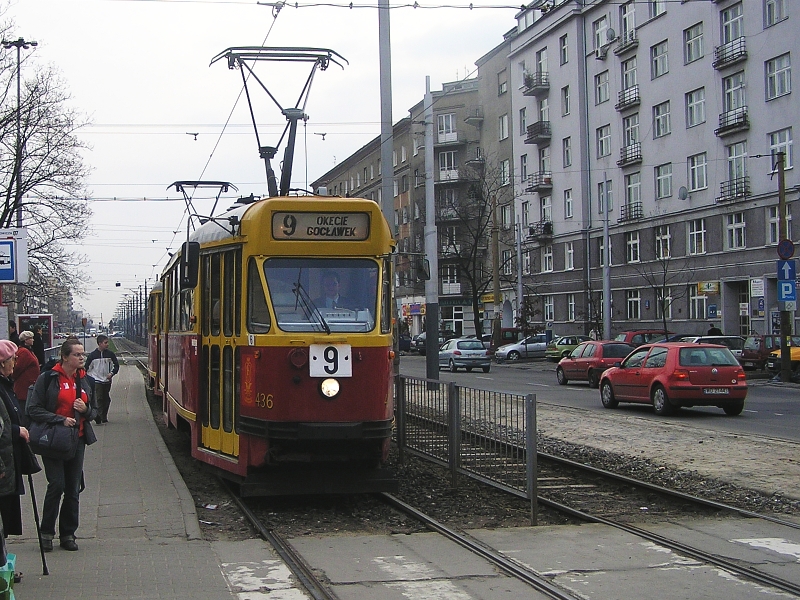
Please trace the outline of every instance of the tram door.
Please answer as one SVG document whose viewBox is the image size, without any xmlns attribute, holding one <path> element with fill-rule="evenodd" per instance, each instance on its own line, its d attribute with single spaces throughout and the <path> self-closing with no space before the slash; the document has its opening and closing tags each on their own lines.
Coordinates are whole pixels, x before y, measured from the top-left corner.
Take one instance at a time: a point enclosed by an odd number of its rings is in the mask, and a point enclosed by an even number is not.
<svg viewBox="0 0 800 600">
<path fill-rule="evenodd" d="M 239 371 L 239 356 L 237 340 L 241 333 L 241 249 L 232 249 L 203 255 L 201 264 L 202 282 L 201 317 L 202 321 L 201 334 L 200 408 L 202 432 L 201 446 L 231 456 L 237 456 L 239 451 L 236 423 L 238 419 Z"/>
</svg>

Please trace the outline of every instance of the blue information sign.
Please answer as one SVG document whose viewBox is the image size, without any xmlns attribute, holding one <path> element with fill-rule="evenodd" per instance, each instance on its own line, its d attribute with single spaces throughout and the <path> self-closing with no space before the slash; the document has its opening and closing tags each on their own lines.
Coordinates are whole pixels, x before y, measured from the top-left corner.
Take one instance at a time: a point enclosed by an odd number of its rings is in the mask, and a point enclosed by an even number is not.
<svg viewBox="0 0 800 600">
<path fill-rule="evenodd" d="M 796 278 L 796 260 L 779 260 L 777 263 L 777 279 L 780 281 L 794 281 Z"/>
<path fill-rule="evenodd" d="M 796 283 L 793 279 L 792 281 L 778 281 L 778 298 L 779 302 L 796 301 Z"/>
<path fill-rule="evenodd" d="M 0 283 L 16 282 L 14 244 L 14 240 L 0 240 Z"/>
</svg>

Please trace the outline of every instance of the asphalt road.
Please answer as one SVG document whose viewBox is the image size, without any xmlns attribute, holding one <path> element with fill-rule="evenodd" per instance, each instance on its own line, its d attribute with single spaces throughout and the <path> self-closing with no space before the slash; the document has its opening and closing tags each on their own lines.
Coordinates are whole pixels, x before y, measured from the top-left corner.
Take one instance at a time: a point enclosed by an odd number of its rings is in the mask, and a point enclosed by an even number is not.
<svg viewBox="0 0 800 600">
<path fill-rule="evenodd" d="M 721 409 L 713 407 L 696 407 L 682 410 L 670 417 L 661 417 L 653 413 L 652 407 L 644 405 L 622 404 L 615 410 L 622 414 L 635 414 L 640 417 L 660 421 L 666 419 L 676 420 L 688 425 L 711 430 L 767 436 L 796 442 L 800 441 L 800 385 L 772 383 L 765 379 L 753 379 L 750 384 L 744 411 L 739 417 L 727 417 Z M 539 402 L 608 412 L 600 402 L 599 390 L 591 389 L 583 382 L 559 386 L 555 374 L 556 363 L 542 360 L 515 363 L 493 364 L 489 374 L 476 371 L 471 373 L 440 371 L 440 380 L 457 382 L 463 385 L 478 388 L 520 394 L 535 393 Z M 425 377 L 425 358 L 414 353 L 401 356 L 400 369 L 401 374 L 417 377 Z"/>
</svg>

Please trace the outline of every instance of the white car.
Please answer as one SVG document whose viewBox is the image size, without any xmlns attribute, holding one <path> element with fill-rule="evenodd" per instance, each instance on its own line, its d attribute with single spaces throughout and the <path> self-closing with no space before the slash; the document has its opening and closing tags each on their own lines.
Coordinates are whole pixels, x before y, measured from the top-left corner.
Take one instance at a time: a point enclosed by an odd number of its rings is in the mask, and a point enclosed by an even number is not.
<svg viewBox="0 0 800 600">
<path fill-rule="evenodd" d="M 540 358 L 545 356 L 547 344 L 545 333 L 540 333 L 529 336 L 518 342 L 504 345 L 498 348 L 495 353 L 496 360 L 501 361 L 505 360 L 514 361 L 524 358 Z"/>
<path fill-rule="evenodd" d="M 698 343 L 722 345 L 729 348 L 737 360 L 741 358 L 745 340 L 745 338 L 738 336 L 729 336 L 725 335 L 721 336 L 686 336 L 681 338 L 680 342 Z"/>
</svg>

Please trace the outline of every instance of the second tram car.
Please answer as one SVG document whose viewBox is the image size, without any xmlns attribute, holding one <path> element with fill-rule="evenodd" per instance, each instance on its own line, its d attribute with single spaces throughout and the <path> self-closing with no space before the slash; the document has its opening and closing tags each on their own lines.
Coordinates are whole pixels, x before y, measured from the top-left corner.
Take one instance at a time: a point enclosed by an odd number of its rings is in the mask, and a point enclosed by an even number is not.
<svg viewBox="0 0 800 600">
<path fill-rule="evenodd" d="M 201 225 L 168 264 L 161 277 L 162 289 L 152 292 L 150 305 L 150 372 L 156 387 L 162 391 L 166 418 L 171 426 L 189 425 L 192 455 L 240 485 L 242 495 L 391 491 L 397 485 L 392 473 L 382 467 L 388 455 L 393 423 L 392 275 L 390 259 L 394 244 L 388 225 L 375 201 L 355 198 L 275 197 L 237 206 Z"/>
</svg>

